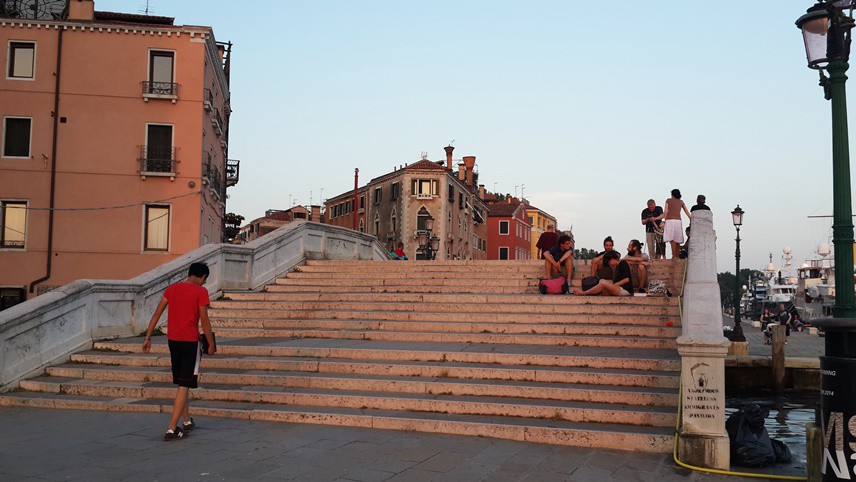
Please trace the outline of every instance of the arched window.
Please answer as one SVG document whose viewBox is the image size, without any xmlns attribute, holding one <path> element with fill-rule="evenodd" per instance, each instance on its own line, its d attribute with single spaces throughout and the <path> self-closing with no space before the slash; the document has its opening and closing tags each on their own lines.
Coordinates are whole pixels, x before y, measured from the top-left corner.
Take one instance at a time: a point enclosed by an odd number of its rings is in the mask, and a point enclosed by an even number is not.
<svg viewBox="0 0 856 482">
<path fill-rule="evenodd" d="M 377 236 L 379 235 L 380 221 L 379 215 L 376 214 L 374 222 L 374 235 Z"/>
</svg>

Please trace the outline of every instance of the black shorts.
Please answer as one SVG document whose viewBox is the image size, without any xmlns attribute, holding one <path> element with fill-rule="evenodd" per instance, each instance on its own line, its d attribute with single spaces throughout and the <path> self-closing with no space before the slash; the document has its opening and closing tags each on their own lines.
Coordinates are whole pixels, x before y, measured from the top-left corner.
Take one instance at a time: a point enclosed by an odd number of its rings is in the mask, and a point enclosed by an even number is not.
<svg viewBox="0 0 856 482">
<path fill-rule="evenodd" d="M 198 342 L 168 340 L 169 351 L 170 350 L 173 379 L 173 383 L 180 386 L 191 388 L 198 388 L 199 363 L 201 356 Z"/>
</svg>

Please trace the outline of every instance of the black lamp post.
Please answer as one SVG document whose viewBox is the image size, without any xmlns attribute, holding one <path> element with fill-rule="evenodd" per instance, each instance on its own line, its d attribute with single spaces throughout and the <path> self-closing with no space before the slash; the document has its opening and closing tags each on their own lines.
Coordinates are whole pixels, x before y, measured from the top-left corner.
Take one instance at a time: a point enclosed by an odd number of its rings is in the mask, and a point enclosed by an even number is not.
<svg viewBox="0 0 856 482">
<path fill-rule="evenodd" d="M 854 0 L 828 0 L 818 2 L 796 21 L 796 26 L 802 30 L 809 67 L 818 70 L 826 99 L 831 101 L 832 112 L 833 196 L 833 241 L 835 248 L 835 302 L 832 318 L 810 320 L 812 324 L 825 329 L 825 356 L 820 357 L 822 426 L 824 433 L 822 439 L 826 441 L 822 454 L 817 454 L 822 469 L 824 481 L 853 480 L 856 476 L 856 469 L 851 461 L 856 460 L 856 434 L 845 428 L 856 423 L 856 366 L 856 299 L 854 295 L 853 264 L 853 229 L 851 199 L 849 147 L 846 104 L 846 84 L 853 18 Z"/>
<path fill-rule="evenodd" d="M 731 337 L 731 341 L 738 342 L 746 342 L 741 323 L 741 319 L 740 300 L 741 296 L 739 274 L 740 276 L 740 238 L 739 233 L 743 218 L 744 211 L 738 205 L 732 213 L 733 223 L 737 231 L 735 256 L 736 260 L 736 271 L 734 291 L 734 325 Z"/>
<path fill-rule="evenodd" d="M 434 218 L 429 215 L 424 221 L 424 229 L 417 231 L 418 242 L 420 250 L 424 253 L 425 259 L 432 260 L 436 258 L 436 254 L 439 249 L 439 237 L 433 236 Z"/>
</svg>

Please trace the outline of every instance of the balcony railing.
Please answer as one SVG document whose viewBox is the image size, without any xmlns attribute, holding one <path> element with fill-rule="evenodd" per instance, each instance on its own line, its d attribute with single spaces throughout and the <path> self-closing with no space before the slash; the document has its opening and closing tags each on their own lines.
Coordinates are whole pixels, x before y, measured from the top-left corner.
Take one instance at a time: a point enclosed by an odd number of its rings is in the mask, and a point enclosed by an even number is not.
<svg viewBox="0 0 856 482">
<path fill-rule="evenodd" d="M 233 186 L 237 184 L 239 180 L 239 172 L 240 162 L 239 160 L 229 159 L 226 166 L 226 186 L 229 187 Z"/>
<path fill-rule="evenodd" d="M 142 94 L 145 101 L 149 99 L 166 99 L 170 100 L 174 103 L 178 100 L 178 94 L 179 84 L 170 82 L 162 82 L 142 81 Z"/>
<path fill-rule="evenodd" d="M 213 167 L 209 155 L 209 160 L 203 165 L 203 175 L 207 182 L 209 187 L 221 200 L 225 200 L 225 189 L 228 185 L 224 185 L 223 176 L 221 171 L 215 167 Z"/>
<path fill-rule="evenodd" d="M 169 177 L 173 180 L 175 179 L 177 162 L 176 157 L 177 147 L 158 147 L 141 145 L 140 147 L 140 155 L 138 159 L 140 163 L 140 172 L 143 178 L 147 176 L 156 176 Z"/>
<path fill-rule="evenodd" d="M 213 92 L 209 89 L 205 87 L 203 95 L 203 106 L 206 111 L 210 112 L 213 107 L 214 99 Z"/>
<path fill-rule="evenodd" d="M 0 249 L 25 249 L 25 241 L 7 240 L 0 240 Z"/>
</svg>

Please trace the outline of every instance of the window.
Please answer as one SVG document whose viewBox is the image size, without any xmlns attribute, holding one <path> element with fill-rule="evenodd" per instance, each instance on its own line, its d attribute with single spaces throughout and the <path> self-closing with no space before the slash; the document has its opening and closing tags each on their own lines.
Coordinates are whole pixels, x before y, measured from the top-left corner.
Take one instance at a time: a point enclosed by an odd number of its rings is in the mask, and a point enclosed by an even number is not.
<svg viewBox="0 0 856 482">
<path fill-rule="evenodd" d="M 152 50 L 149 56 L 149 79 L 144 93 L 148 94 L 176 96 L 176 86 L 174 82 L 174 52 Z"/>
<path fill-rule="evenodd" d="M 16 117 L 5 117 L 3 124 L 3 157 L 20 158 L 30 158 L 32 118 Z"/>
<path fill-rule="evenodd" d="M 462 192 L 459 192 L 459 200 L 458 205 L 459 203 L 459 209 L 463 209 L 464 207 L 464 197 Z"/>
<path fill-rule="evenodd" d="M 33 79 L 35 72 L 35 43 L 31 42 L 10 42 L 9 46 L 8 61 L 7 78 L 14 79 Z"/>
<path fill-rule="evenodd" d="M 379 234 L 380 220 L 378 215 L 376 215 L 374 222 L 374 232 L 375 236 L 378 236 Z"/>
<path fill-rule="evenodd" d="M 365 197 L 364 195 L 359 197 L 359 207 L 361 210 L 365 209 Z"/>
<path fill-rule="evenodd" d="M 414 179 L 411 183 L 412 193 L 418 197 L 431 197 L 437 194 L 437 181 L 429 179 Z"/>
<path fill-rule="evenodd" d="M 499 250 L 499 259 L 502 260 L 508 260 L 509 258 L 509 248 L 507 247 L 500 247 Z"/>
<path fill-rule="evenodd" d="M 361 217 L 359 224 L 359 232 L 363 233 L 364 231 L 364 221 Z"/>
<path fill-rule="evenodd" d="M 4 310 L 10 307 L 20 303 L 26 300 L 26 290 L 21 287 L 0 287 L 0 311 Z"/>
<path fill-rule="evenodd" d="M 454 186 L 450 185 L 448 187 L 448 202 L 453 203 L 455 199 L 455 193 Z"/>
<path fill-rule="evenodd" d="M 144 251 L 168 251 L 170 216 L 170 206 L 162 205 L 145 205 L 145 212 Z"/>
<path fill-rule="evenodd" d="M 26 230 L 27 204 L 23 201 L 8 201 L 4 200 L 0 202 L 0 222 L 2 222 L 2 230 L 0 230 L 0 248 L 11 249 L 25 249 L 26 235 Z"/>
<path fill-rule="evenodd" d="M 390 188 L 391 192 L 391 200 L 395 200 L 398 198 L 401 184 L 397 182 L 392 184 L 391 184 Z"/>
<path fill-rule="evenodd" d="M 381 203 L 382 193 L 382 187 L 376 187 L 374 191 L 374 204 L 379 204 Z"/>
<path fill-rule="evenodd" d="M 499 221 L 499 234 L 504 235 L 508 235 L 509 233 L 509 221 Z"/>
<path fill-rule="evenodd" d="M 173 149 L 172 145 L 173 137 L 173 126 L 160 124 L 147 124 L 147 131 L 145 151 L 142 157 L 144 163 L 143 172 L 157 172 L 170 173 L 174 172 L 173 167 Z"/>
</svg>

